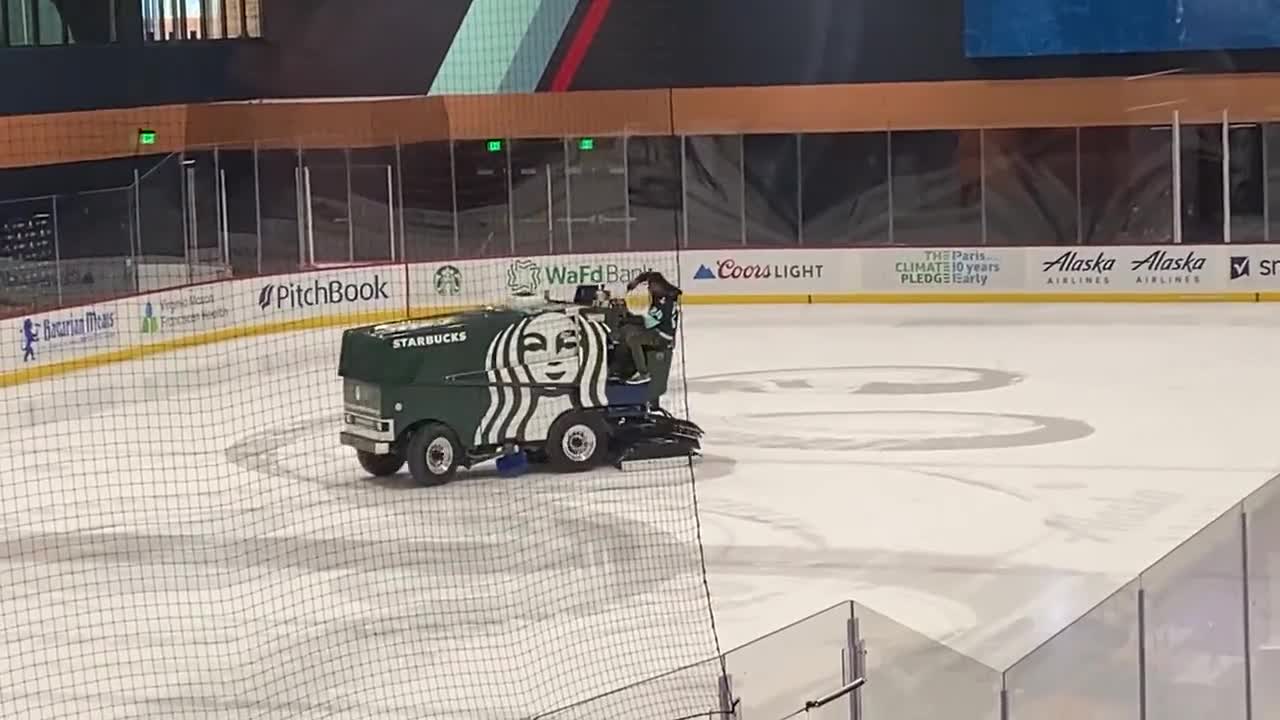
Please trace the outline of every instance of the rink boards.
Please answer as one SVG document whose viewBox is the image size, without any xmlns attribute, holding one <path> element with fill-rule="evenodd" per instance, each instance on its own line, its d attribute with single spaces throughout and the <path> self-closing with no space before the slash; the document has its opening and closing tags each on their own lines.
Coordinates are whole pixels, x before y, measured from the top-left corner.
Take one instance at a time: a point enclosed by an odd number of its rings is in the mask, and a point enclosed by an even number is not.
<svg viewBox="0 0 1280 720">
<path fill-rule="evenodd" d="M 567 300 L 577 284 L 603 284 L 616 291 L 644 270 L 658 270 L 681 286 L 688 304 L 1100 302 L 1274 301 L 1280 299 L 1280 246 L 1164 246 L 1003 248 L 741 249 L 585 254 L 369 265 L 205 283 L 2 321 L 6 342 L 0 352 L 0 387 L 159 352 L 240 337 L 311 328 L 386 321 L 499 303 L 522 291 Z"/>
</svg>

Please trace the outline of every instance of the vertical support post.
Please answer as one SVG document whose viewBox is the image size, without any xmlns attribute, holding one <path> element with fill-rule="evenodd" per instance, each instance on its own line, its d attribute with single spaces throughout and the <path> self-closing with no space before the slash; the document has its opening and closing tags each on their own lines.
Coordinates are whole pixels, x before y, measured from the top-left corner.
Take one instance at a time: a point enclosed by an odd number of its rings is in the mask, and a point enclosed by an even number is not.
<svg viewBox="0 0 1280 720">
<path fill-rule="evenodd" d="M 562 138 L 562 149 L 563 175 L 565 183 L 566 203 L 566 214 L 565 218 L 566 226 L 567 248 L 569 253 L 573 251 L 573 228 L 574 224 L 571 177 L 569 163 L 569 138 Z M 553 202 L 550 198 L 548 213 L 552 214 Z M 580 164 L 578 169 L 580 173 L 582 169 Z M 548 168 L 548 178 L 551 172 Z"/>
<path fill-rule="evenodd" d="M 999 706 L 1000 720 L 1009 720 L 1010 716 L 1010 707 L 1008 691 L 1004 684 L 1005 677 L 1002 677 L 1002 685 L 999 694 Z"/>
<path fill-rule="evenodd" d="M 1228 110 L 1224 109 L 1222 113 L 1221 141 L 1222 145 L 1222 161 L 1221 165 L 1222 179 L 1223 225 L 1223 232 L 1224 244 L 1231 244 L 1231 221 L 1232 217 L 1231 204 L 1230 136 Z"/>
<path fill-rule="evenodd" d="M 407 262 L 405 223 L 405 208 L 403 194 L 403 171 L 402 148 L 398 134 L 395 141 L 395 174 L 396 204 L 399 209 L 398 216 L 398 237 L 399 257 L 401 261 Z M 450 164 L 450 173 L 452 178 L 452 164 Z"/>
<path fill-rule="evenodd" d="M 1138 611 L 1138 673 L 1139 711 L 1138 720 L 1147 720 L 1147 673 L 1146 650 L 1146 613 L 1145 588 L 1139 588 L 1137 593 Z"/>
<path fill-rule="evenodd" d="M 1269 165 L 1270 161 L 1268 149 L 1269 148 L 1268 135 L 1269 124 L 1261 121 L 1259 125 L 1261 136 L 1261 148 L 1263 163 L 1263 204 L 1264 242 L 1270 243 L 1270 196 Z"/>
<path fill-rule="evenodd" d="M 1076 234 L 1077 245 L 1083 245 L 1083 209 L 1082 186 L 1082 153 L 1081 128 L 1077 126 L 1074 130 L 1075 142 L 1074 141 L 1075 194 Z"/>
<path fill-rule="evenodd" d="M 263 247 L 262 226 L 261 193 L 259 159 L 259 149 L 257 140 L 255 140 L 252 147 L 254 190 L 256 247 L 256 274 L 262 274 Z"/>
<path fill-rule="evenodd" d="M 1249 518 L 1248 513 L 1242 504 L 1241 513 L 1241 544 L 1243 619 L 1243 643 L 1245 707 L 1245 720 L 1253 720 L 1253 675 L 1252 638 L 1250 577 L 1249 534 Z"/>
<path fill-rule="evenodd" d="M 1181 244 L 1183 240 L 1182 213 L 1182 200 L 1180 111 L 1175 109 L 1173 113 L 1171 146 L 1172 158 L 1172 168 L 1173 244 Z"/>
<path fill-rule="evenodd" d="M 846 641 L 844 651 L 845 659 L 842 683 L 847 684 L 852 682 L 859 677 L 860 668 L 859 629 L 857 618 L 852 617 L 852 603 L 850 603 L 850 616 L 846 624 Z M 849 714 L 850 720 L 861 720 L 861 690 L 856 690 L 849 695 Z"/>
<path fill-rule="evenodd" d="M 985 246 L 988 242 L 988 228 L 986 194 L 986 173 L 985 140 L 986 133 L 984 129 L 979 129 L 979 169 L 980 191 L 979 195 L 980 207 L 981 244 Z"/>
<path fill-rule="evenodd" d="M 231 267 L 229 233 L 229 217 L 226 184 L 226 173 L 223 169 L 219 171 L 218 179 L 219 215 L 221 227 L 221 239 L 222 255 L 224 266 Z"/>
<path fill-rule="evenodd" d="M 395 200 L 394 189 L 393 170 L 391 165 L 386 165 L 386 171 L 388 206 L 389 259 L 393 262 L 397 261 L 395 215 Z"/>
<path fill-rule="evenodd" d="M 886 137 L 886 174 L 888 209 L 888 244 L 891 246 L 895 244 L 894 198 L 892 129 L 887 129 L 885 133 Z"/>
<path fill-rule="evenodd" d="M 511 142 L 508 138 L 505 143 L 505 153 L 506 171 L 505 175 L 506 185 L 506 203 L 507 207 L 510 251 L 511 256 L 516 256 L 516 247 L 513 181 L 512 170 Z"/>
<path fill-rule="evenodd" d="M 855 657 L 856 661 L 854 666 L 855 670 L 855 677 L 868 678 L 868 669 L 866 663 L 866 640 L 860 636 L 860 624 L 855 618 L 855 631 L 857 640 Z M 863 720 L 864 716 L 863 695 L 863 690 L 860 688 L 854 692 L 854 699 L 858 720 Z"/>
<path fill-rule="evenodd" d="M 803 186 L 804 181 L 802 144 L 804 135 L 800 133 L 795 133 L 795 145 L 796 177 L 797 181 L 796 204 L 797 243 L 799 247 L 804 247 L 804 227 Z"/>
<path fill-rule="evenodd" d="M 452 215 L 454 258 L 460 257 L 460 240 L 459 217 L 457 186 L 457 169 L 455 153 L 455 148 L 456 142 L 453 140 L 449 140 L 450 162 L 450 170 L 452 205 Z"/>
<path fill-rule="evenodd" d="M 551 173 L 552 168 L 549 163 L 544 165 L 546 193 L 546 217 L 547 215 L 548 245 L 547 249 L 549 255 L 555 255 L 554 244 L 554 227 L 555 219 L 553 207 L 553 194 Z"/>
<path fill-rule="evenodd" d="M 57 195 L 51 196 L 51 216 L 53 236 L 55 272 L 58 306 L 61 307 L 64 305 L 64 300 L 61 263 L 60 240 L 60 230 L 58 216 L 58 210 Z"/>
<path fill-rule="evenodd" d="M 732 683 L 732 676 L 729 674 L 723 674 L 718 681 L 718 691 L 721 717 L 727 720 L 739 718 L 736 709 L 736 705 Z"/>
<path fill-rule="evenodd" d="M 739 186 L 740 190 L 739 195 L 740 204 L 739 211 L 740 215 L 739 220 L 741 240 L 741 244 L 745 247 L 748 243 L 747 238 L 745 212 L 746 193 L 745 184 L 745 133 L 738 132 L 739 144 Z"/>
<path fill-rule="evenodd" d="M 136 252 L 135 247 L 137 220 L 135 216 L 137 187 L 135 182 L 128 186 L 129 209 L 127 214 L 128 222 L 129 253 L 125 263 L 126 271 L 134 280 L 132 287 L 135 292 L 139 291 L 136 282 Z"/>
<path fill-rule="evenodd" d="M 135 268 L 142 254 L 142 223 L 140 198 L 141 188 L 141 176 L 139 171 L 135 168 L 133 172 L 134 180 L 134 213 L 136 217 L 135 233 L 135 237 L 131 239 L 131 247 Z"/>
<path fill-rule="evenodd" d="M 180 153 L 178 157 L 179 163 L 179 173 L 181 205 L 182 212 L 181 216 L 183 232 L 182 237 L 184 262 L 189 268 L 191 242 L 190 237 L 190 229 L 189 206 L 188 198 L 190 193 L 187 170 L 187 161 L 184 153 Z"/>
<path fill-rule="evenodd" d="M 629 172 L 629 135 L 624 131 L 622 138 L 622 156 L 623 186 L 622 190 L 624 209 L 624 248 L 629 251 L 632 245 L 631 232 L 632 216 L 631 218 Z"/>
<path fill-rule="evenodd" d="M 350 148 L 344 148 L 343 152 L 344 162 L 346 206 L 348 244 L 348 263 L 354 263 L 354 237 L 355 215 L 352 201 L 351 154 Z"/>
<path fill-rule="evenodd" d="M 222 206 L 221 197 L 221 178 L 222 174 L 219 149 L 216 145 L 213 150 L 213 173 L 212 182 L 215 198 L 214 208 L 215 224 L 215 242 L 219 244 L 219 257 L 222 258 L 221 245 L 224 232 L 223 218 L 221 210 Z M 200 22 L 202 26 L 206 19 L 202 18 Z M 202 7 L 207 0 L 201 0 Z M 208 36 L 201 35 L 202 39 Z"/>
<path fill-rule="evenodd" d="M 309 202 L 305 189 L 305 180 L 303 170 L 303 161 L 301 145 L 296 149 L 295 182 L 295 202 L 297 213 L 297 263 L 299 267 L 305 267 L 307 255 L 306 249 L 307 245 L 307 209 Z"/>
<path fill-rule="evenodd" d="M 190 233 L 191 245 L 189 249 L 188 277 L 186 282 L 191 283 L 196 279 L 195 269 L 200 260 L 199 247 L 200 241 L 198 219 L 198 208 L 196 190 L 196 174 L 195 159 L 190 159 L 186 169 L 189 209 L 188 218 L 190 225 Z"/>
<path fill-rule="evenodd" d="M 681 197 L 681 215 L 682 243 L 683 247 L 688 248 L 690 240 L 689 235 L 688 210 L 687 175 L 687 149 L 686 145 L 687 137 L 681 133 L 679 137 L 680 169 L 681 173 L 680 179 Z"/>
<path fill-rule="evenodd" d="M 306 217 L 306 265 L 315 266 L 315 257 L 313 217 L 310 166 L 304 166 L 302 171 L 304 191 L 304 202 Z"/>
</svg>

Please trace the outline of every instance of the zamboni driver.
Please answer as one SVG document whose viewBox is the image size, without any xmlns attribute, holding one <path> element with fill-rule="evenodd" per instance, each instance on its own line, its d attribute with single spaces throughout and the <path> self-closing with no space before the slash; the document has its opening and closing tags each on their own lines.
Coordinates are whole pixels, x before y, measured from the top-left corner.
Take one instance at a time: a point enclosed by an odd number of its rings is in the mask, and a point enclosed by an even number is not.
<svg viewBox="0 0 1280 720">
<path fill-rule="evenodd" d="M 682 291 L 657 271 L 649 271 L 640 274 L 627 284 L 627 291 L 631 292 L 643 283 L 647 283 L 650 296 L 650 306 L 642 316 L 643 326 L 623 325 L 623 339 L 630 352 L 636 372 L 626 381 L 630 384 L 642 384 L 650 381 L 646 352 L 647 348 L 660 349 L 672 346 L 679 320 L 679 301 Z"/>
</svg>

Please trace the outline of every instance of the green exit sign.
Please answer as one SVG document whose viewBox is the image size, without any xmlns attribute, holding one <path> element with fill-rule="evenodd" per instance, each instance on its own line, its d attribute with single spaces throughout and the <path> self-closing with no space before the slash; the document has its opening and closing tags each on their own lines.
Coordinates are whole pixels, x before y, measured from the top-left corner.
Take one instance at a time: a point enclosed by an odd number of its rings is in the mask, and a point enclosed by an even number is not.
<svg viewBox="0 0 1280 720">
<path fill-rule="evenodd" d="M 590 151 L 594 149 L 595 143 L 593 138 L 585 137 L 579 139 L 578 148 L 583 151 Z"/>
<path fill-rule="evenodd" d="M 503 144 L 501 140 L 489 140 L 487 143 L 487 150 L 492 153 L 501 152 L 503 148 Z"/>
<path fill-rule="evenodd" d="M 138 141 L 140 145 L 151 145 L 155 144 L 157 137 L 156 131 L 150 130 L 144 130 L 138 130 Z"/>
</svg>

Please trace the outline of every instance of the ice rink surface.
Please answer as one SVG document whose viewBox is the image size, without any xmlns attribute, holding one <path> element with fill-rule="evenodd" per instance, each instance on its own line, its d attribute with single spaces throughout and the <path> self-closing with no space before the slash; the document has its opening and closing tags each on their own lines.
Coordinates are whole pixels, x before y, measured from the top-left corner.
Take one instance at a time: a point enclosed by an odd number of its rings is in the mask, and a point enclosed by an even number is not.
<svg viewBox="0 0 1280 720">
<path fill-rule="evenodd" d="M 46 718 L 113 708 L 94 717 L 422 716 L 421 695 L 439 699 L 435 710 L 474 708 L 479 696 L 494 699 L 493 718 L 620 683 L 587 672 L 568 679 L 530 659 L 556 646 L 560 667 L 589 668 L 608 638 L 669 611 L 669 626 L 623 658 L 628 681 L 683 664 L 706 640 L 688 628 L 702 589 L 690 546 L 701 532 L 720 642 L 727 649 L 840 601 L 854 599 L 993 668 L 1004 669 L 1280 471 L 1274 416 L 1280 408 L 1280 307 L 1263 305 L 686 307 L 682 355 L 688 380 L 671 394 L 707 432 L 697 485 L 701 528 L 682 519 L 690 498 L 679 474 L 501 479 L 485 474 L 441 488 L 412 488 L 407 480 L 370 481 L 336 440 L 341 394 L 335 372 L 338 329 L 229 342 L 3 390 L 0 507 L 0 677 L 0 709 Z M 539 672 L 512 679 L 500 658 L 520 658 Z M 513 644 L 503 629 L 519 625 L 525 645 Z M 537 539 L 513 554 L 512 534 Z M 577 600 L 558 590 L 581 587 Z"/>
</svg>

